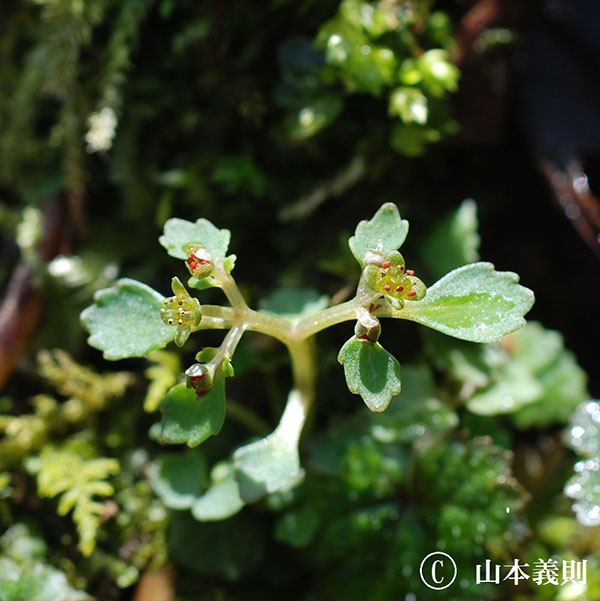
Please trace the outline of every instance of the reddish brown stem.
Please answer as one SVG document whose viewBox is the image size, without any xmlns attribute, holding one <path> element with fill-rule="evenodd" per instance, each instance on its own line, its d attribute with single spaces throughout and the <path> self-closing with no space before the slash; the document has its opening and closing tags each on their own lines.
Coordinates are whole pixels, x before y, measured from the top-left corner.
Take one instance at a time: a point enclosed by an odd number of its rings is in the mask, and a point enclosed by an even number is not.
<svg viewBox="0 0 600 601">
<path fill-rule="evenodd" d="M 598 235 L 600 231 L 600 200 L 591 193 L 587 184 L 587 178 L 579 162 L 572 162 L 567 169 L 563 171 L 551 161 L 540 159 L 539 166 L 549 185 L 556 200 L 581 237 L 596 255 L 600 257 L 600 245 L 598 241 Z"/>
<path fill-rule="evenodd" d="M 23 353 L 35 329 L 41 315 L 42 303 L 42 292 L 34 287 L 33 267 L 23 260 L 16 267 L 10 279 L 5 297 L 0 308 L 0 391 L 13 371 L 16 364 Z M 49 261 L 60 252 L 65 252 L 64 244 L 66 232 L 63 207 L 56 201 L 50 201 L 46 207 L 43 220 L 44 230 L 44 237 L 39 249 L 40 258 L 45 262 Z"/>
</svg>

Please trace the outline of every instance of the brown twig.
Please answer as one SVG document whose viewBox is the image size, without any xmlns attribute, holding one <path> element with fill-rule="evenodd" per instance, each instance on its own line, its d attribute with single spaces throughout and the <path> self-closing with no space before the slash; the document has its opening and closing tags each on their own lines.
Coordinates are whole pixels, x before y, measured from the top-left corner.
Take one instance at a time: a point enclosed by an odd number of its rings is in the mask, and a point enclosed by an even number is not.
<svg viewBox="0 0 600 601">
<path fill-rule="evenodd" d="M 40 317 L 42 308 L 42 292 L 34 286 L 34 271 L 32 265 L 22 259 L 14 270 L 10 279 L 5 297 L 0 308 L 0 391 L 13 371 L 16 364 L 23 353 L 35 329 Z M 46 206 L 43 217 L 43 225 L 44 237 L 38 250 L 41 260 L 46 262 L 65 250 L 66 226 L 62 204 L 57 201 L 50 201 Z"/>
<path fill-rule="evenodd" d="M 572 161 L 565 170 L 561 170 L 556 164 L 546 159 L 539 159 L 538 164 L 541 171 L 548 183 L 556 200 L 581 237 L 595 254 L 600 258 L 600 245 L 598 241 L 598 237 L 600 230 L 600 200 L 590 192 L 587 182 L 587 177 L 582 167 L 578 161 Z"/>
<path fill-rule="evenodd" d="M 148 571 L 143 574 L 137 586 L 133 601 L 173 601 L 175 594 L 173 579 L 170 573 L 164 570 L 158 571 Z"/>
</svg>

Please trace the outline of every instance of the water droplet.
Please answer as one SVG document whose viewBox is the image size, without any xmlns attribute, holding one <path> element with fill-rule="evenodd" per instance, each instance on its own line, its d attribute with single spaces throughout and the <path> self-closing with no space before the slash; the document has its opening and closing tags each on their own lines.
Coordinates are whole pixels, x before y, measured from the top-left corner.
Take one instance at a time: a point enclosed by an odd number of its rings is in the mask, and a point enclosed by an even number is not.
<svg viewBox="0 0 600 601">
<path fill-rule="evenodd" d="M 513 407 L 514 403 L 514 399 L 511 397 L 507 397 L 509 396 L 502 398 L 502 405 L 503 407 L 508 409 Z"/>
<path fill-rule="evenodd" d="M 588 177 L 584 174 L 582 174 L 572 179 L 572 183 L 573 189 L 578 193 L 584 193 L 589 191 Z"/>
<path fill-rule="evenodd" d="M 299 120 L 301 125 L 305 127 L 309 126 L 314 122 L 315 118 L 315 114 L 312 108 L 305 107 L 300 111 L 299 116 Z"/>
<path fill-rule="evenodd" d="M 579 522 L 585 526 L 595 526 L 600 525 L 600 505 L 592 505 L 591 507 L 583 503 L 576 503 L 572 506 L 577 515 Z"/>
</svg>

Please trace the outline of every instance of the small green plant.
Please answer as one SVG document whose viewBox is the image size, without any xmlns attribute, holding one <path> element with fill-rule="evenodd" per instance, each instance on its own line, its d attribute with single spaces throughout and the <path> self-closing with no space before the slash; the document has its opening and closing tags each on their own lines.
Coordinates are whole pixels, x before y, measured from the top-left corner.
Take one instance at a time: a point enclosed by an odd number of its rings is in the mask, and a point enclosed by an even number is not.
<svg viewBox="0 0 600 601">
<path fill-rule="evenodd" d="M 496 272 L 490 263 L 478 262 L 455 269 L 427 288 L 408 266 L 399 250 L 408 234 L 408 222 L 400 217 L 396 205 L 385 203 L 370 221 L 360 221 L 348 244 L 362 270 L 355 296 L 347 302 L 326 307 L 320 302 L 298 296 L 293 310 L 283 295 L 274 295 L 262 311 L 251 310 L 231 274 L 236 256 L 227 254 L 231 232 L 219 229 L 203 218 L 194 223 L 179 219 L 167 220 L 160 241 L 170 255 L 185 262 L 190 274 L 189 289 L 221 288 L 230 306 L 201 304 L 175 276 L 172 281 L 173 297 L 166 298 L 146 285 L 130 279 L 121 279 L 115 287 L 97 292 L 95 304 L 83 311 L 82 320 L 90 334 L 89 345 L 102 350 L 107 360 L 144 356 L 174 340 L 181 347 L 192 333 L 203 330 L 220 329 L 229 330 L 219 348 L 205 347 L 196 354 L 196 362 L 185 370 L 185 381 L 171 387 L 160 404 L 162 419 L 159 438 L 165 443 L 184 443 L 193 448 L 221 430 L 226 414 L 225 380 L 234 375 L 232 362 L 237 345 L 247 330 L 263 333 L 284 342 L 290 352 L 294 382 L 278 427 L 266 437 L 236 449 L 232 461 L 221 467 L 205 497 L 217 496 L 222 507 L 224 498 L 216 493 L 226 490 L 229 510 L 218 519 L 237 512 L 244 502 L 252 502 L 267 494 L 288 489 L 302 478 L 298 450 L 300 435 L 315 397 L 316 360 L 309 340 L 320 331 L 345 321 L 355 321 L 354 332 L 338 353 L 350 392 L 360 395 L 370 410 L 381 413 L 401 390 L 401 364 L 379 342 L 382 329 L 380 318 L 405 319 L 420 323 L 448 335 L 471 342 L 496 342 L 526 324 L 523 318 L 534 302 L 533 292 L 518 284 L 518 276 L 510 272 Z M 206 501 L 196 513 L 212 512 Z"/>
<path fill-rule="evenodd" d="M 90 555 L 95 547 L 97 535 L 101 522 L 101 517 L 106 511 L 105 505 L 94 498 L 113 496 L 114 488 L 106 479 L 119 472 L 119 463 L 116 459 L 92 457 L 93 446 L 74 440 L 62 448 L 56 449 L 49 445 L 45 447 L 37 461 L 32 461 L 31 471 L 36 473 L 40 497 L 59 497 L 58 510 L 59 515 L 65 515 L 73 509 L 73 519 L 76 525 L 80 539 L 80 549 L 84 555 Z"/>
</svg>

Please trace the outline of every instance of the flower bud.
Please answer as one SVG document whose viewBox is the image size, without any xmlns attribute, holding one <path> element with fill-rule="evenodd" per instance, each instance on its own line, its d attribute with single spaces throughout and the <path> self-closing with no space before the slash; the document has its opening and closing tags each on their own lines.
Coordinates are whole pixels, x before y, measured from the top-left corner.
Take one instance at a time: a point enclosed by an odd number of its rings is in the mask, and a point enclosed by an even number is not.
<svg viewBox="0 0 600 601">
<path fill-rule="evenodd" d="M 379 320 L 374 316 L 369 313 L 365 308 L 357 312 L 357 321 L 355 327 L 355 335 L 358 339 L 365 340 L 372 343 L 377 342 L 381 333 L 381 326 Z"/>
<path fill-rule="evenodd" d="M 184 372 L 187 377 L 186 382 L 187 387 L 195 389 L 197 395 L 201 396 L 210 391 L 213 387 L 215 366 L 211 364 L 203 364 L 195 363 Z"/>
</svg>

